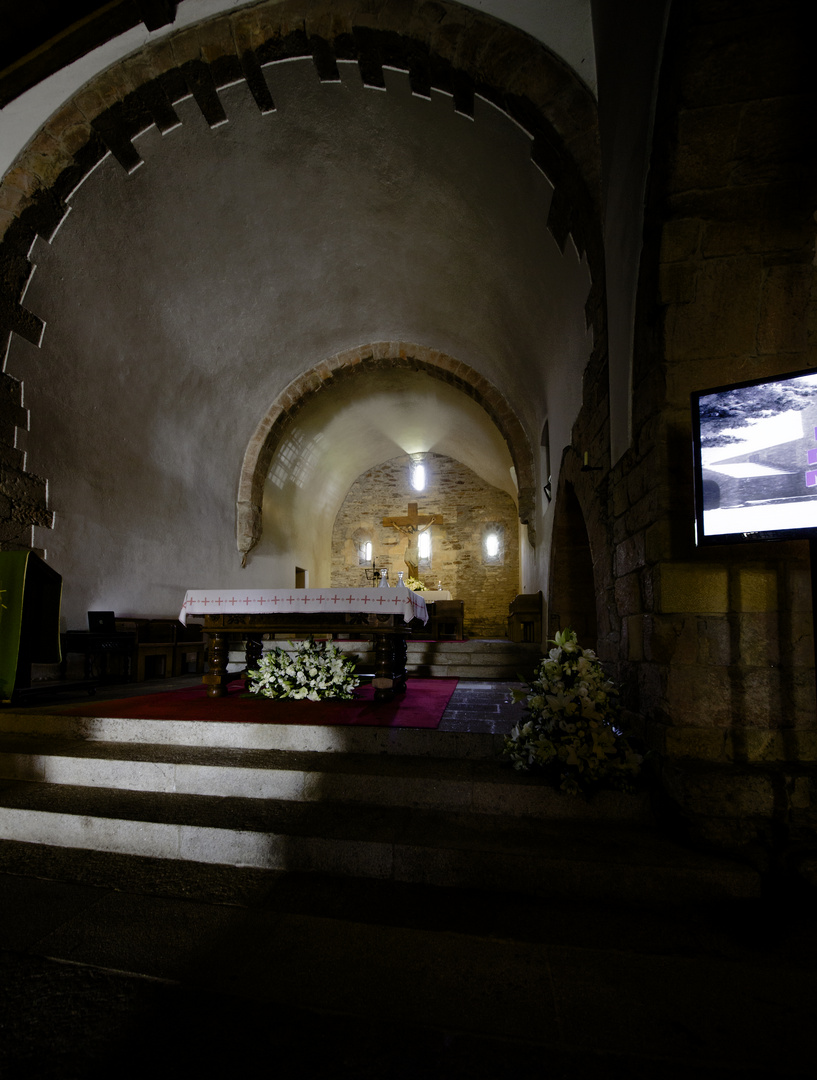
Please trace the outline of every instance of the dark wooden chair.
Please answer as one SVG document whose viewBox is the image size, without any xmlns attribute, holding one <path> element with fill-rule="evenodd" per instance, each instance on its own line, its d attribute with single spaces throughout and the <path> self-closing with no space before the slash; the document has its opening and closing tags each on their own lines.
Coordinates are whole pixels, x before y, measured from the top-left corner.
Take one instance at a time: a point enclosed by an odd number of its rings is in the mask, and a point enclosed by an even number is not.
<svg viewBox="0 0 817 1080">
<path fill-rule="evenodd" d="M 176 619 L 116 618 L 116 631 L 133 633 L 135 638 L 132 648 L 132 668 L 135 681 L 145 681 L 147 677 L 156 678 L 168 677 L 173 673 L 174 651 L 176 644 L 176 627 L 180 625 Z"/>
<path fill-rule="evenodd" d="M 117 628 L 114 613 L 105 611 L 88 611 L 88 630 L 68 630 L 62 636 L 62 655 L 61 674 L 64 679 L 73 665 L 68 659 L 71 654 L 83 655 L 83 673 L 86 681 L 95 683 L 128 682 L 133 678 L 133 656 L 136 639 L 135 631 L 125 631 Z"/>
<path fill-rule="evenodd" d="M 464 618 L 464 602 L 455 600 L 439 600 L 430 606 L 434 609 L 429 618 L 429 636 L 435 640 L 461 640 L 464 636 L 463 628 Z"/>
<path fill-rule="evenodd" d="M 529 642 L 542 642 L 542 618 L 543 596 L 541 591 L 535 594 L 519 594 L 509 606 L 508 624 L 508 636 L 510 640 L 518 643 Z"/>
<path fill-rule="evenodd" d="M 191 621 L 186 625 L 178 623 L 177 635 L 173 658 L 173 675 L 194 674 L 203 674 L 207 644 L 204 639 L 202 625 Z"/>
<path fill-rule="evenodd" d="M 111 611 L 88 611 L 88 634 L 90 655 L 86 654 L 86 674 L 89 665 L 98 664 L 100 669 L 100 675 L 103 681 L 132 681 L 134 672 L 133 662 L 136 639 L 135 631 L 122 631 L 117 628 L 115 613 Z M 79 637 L 75 632 L 71 638 L 72 647 L 83 646 Z"/>
</svg>

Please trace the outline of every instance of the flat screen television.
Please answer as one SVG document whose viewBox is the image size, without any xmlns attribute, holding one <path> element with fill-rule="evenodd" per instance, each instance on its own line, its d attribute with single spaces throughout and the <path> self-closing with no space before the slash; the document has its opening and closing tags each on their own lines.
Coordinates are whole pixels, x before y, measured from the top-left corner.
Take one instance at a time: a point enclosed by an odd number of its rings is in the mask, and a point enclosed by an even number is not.
<svg viewBox="0 0 817 1080">
<path fill-rule="evenodd" d="M 787 539 L 801 536 L 817 537 L 817 371 L 802 371 L 693 392 L 691 397 L 697 545 Z"/>
</svg>

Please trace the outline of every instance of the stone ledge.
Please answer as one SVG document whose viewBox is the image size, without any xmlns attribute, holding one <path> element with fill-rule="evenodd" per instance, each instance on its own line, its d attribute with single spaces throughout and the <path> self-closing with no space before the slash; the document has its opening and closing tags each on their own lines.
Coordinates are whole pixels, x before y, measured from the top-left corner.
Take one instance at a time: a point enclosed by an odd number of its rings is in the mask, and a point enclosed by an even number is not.
<svg viewBox="0 0 817 1080">
<path fill-rule="evenodd" d="M 729 729 L 722 727 L 667 727 L 647 724 L 647 739 L 655 750 L 671 759 L 723 764 L 787 764 L 808 765 L 817 764 L 817 729 L 787 729 L 774 731 L 759 729 Z"/>
</svg>

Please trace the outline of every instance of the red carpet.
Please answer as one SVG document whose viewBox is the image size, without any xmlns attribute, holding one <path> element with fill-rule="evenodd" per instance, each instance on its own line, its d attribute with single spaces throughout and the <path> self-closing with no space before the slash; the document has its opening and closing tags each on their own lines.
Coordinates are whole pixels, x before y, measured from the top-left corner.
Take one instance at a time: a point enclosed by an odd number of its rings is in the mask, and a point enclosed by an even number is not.
<svg viewBox="0 0 817 1080">
<path fill-rule="evenodd" d="M 259 700 L 246 698 L 243 681 L 238 680 L 229 684 L 227 697 L 209 700 L 203 686 L 68 707 L 58 710 L 65 715 L 120 718 L 316 725 L 344 725 L 437 728 L 457 683 L 455 678 L 413 678 L 408 680 L 406 692 L 391 702 L 374 705 L 372 686 L 358 688 L 354 702 L 326 702 Z"/>
</svg>

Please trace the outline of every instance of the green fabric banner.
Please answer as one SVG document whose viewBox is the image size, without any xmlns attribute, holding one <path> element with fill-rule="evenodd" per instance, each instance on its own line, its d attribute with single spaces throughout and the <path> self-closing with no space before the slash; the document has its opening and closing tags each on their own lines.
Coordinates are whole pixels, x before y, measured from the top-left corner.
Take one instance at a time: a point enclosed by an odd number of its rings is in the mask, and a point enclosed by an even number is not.
<svg viewBox="0 0 817 1080">
<path fill-rule="evenodd" d="M 31 551 L 1 551 L 0 556 L 0 701 L 9 702 L 17 688 L 30 686 L 31 663 L 59 663 L 61 658 L 59 630 L 62 577 Z"/>
<path fill-rule="evenodd" d="M 28 561 L 31 554 L 29 551 L 0 551 L 0 698 L 4 701 L 10 701 L 15 687 L 21 635 L 25 581 Z"/>
</svg>

